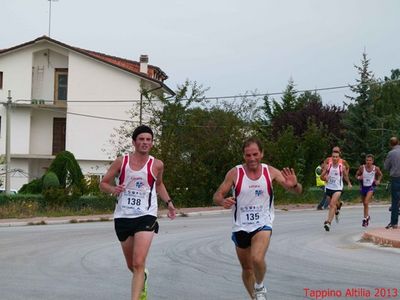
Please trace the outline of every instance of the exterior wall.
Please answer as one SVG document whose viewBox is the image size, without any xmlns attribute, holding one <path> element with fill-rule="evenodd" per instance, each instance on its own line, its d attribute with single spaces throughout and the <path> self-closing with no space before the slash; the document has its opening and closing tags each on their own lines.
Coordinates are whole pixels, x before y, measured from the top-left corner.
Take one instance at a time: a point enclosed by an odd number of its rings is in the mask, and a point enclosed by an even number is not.
<svg viewBox="0 0 400 300">
<path fill-rule="evenodd" d="M 111 162 L 100 161 L 96 161 L 80 160 L 78 162 L 84 175 L 104 175 L 110 166 Z"/>
<path fill-rule="evenodd" d="M 53 118 L 65 118 L 65 113 L 38 109 L 33 109 L 31 118 L 30 137 L 31 135 L 30 149 L 29 153 L 39 155 L 52 155 L 53 137 Z"/>
<path fill-rule="evenodd" d="M 133 75 L 97 61 L 89 59 L 79 54 L 71 53 L 69 57 L 69 68 L 68 97 L 68 113 L 77 113 L 96 116 L 118 119 L 127 120 L 129 116 L 127 112 L 132 106 L 133 103 L 121 102 L 112 102 L 99 103 L 99 101 L 110 100 L 125 100 L 140 99 L 140 79 Z M 111 147 L 108 141 L 114 131 L 113 129 L 119 127 L 123 121 L 117 121 L 80 116 L 71 114 L 67 114 L 67 132 L 66 149 L 72 152 L 78 160 L 109 160 L 108 155 L 111 151 Z M 78 100 L 82 100 L 89 101 L 84 103 L 72 102 Z"/>
<path fill-rule="evenodd" d="M 11 121 L 10 126 L 10 152 L 13 154 L 29 154 L 30 132 L 30 109 L 24 108 L 11 108 L 10 112 L 10 116 Z M 0 155 L 5 153 L 6 127 L 6 110 L 3 105 L 0 109 L 1 122 L 0 143 Z"/>
<path fill-rule="evenodd" d="M 55 76 L 54 76 L 56 68 L 68 68 L 68 57 L 65 55 L 55 51 L 47 49 L 43 49 L 33 53 L 32 76 L 32 99 L 42 99 L 46 101 L 46 104 L 52 104 L 54 97 L 54 86 Z"/>
<path fill-rule="evenodd" d="M 30 129 L 31 113 L 30 108 L 14 108 L 11 110 L 10 139 L 11 140 L 10 147 L 10 151 L 11 155 L 14 154 L 28 154 L 30 147 Z M 5 140 L 5 131 L 3 137 Z"/>
<path fill-rule="evenodd" d="M 39 178 L 44 175 L 48 168 L 52 162 L 52 160 L 50 159 L 28 159 L 30 160 L 26 160 L 28 165 L 29 171 L 29 181 Z"/>
<path fill-rule="evenodd" d="M 8 91 L 11 90 L 12 101 L 14 102 L 21 99 L 30 99 L 31 93 L 32 60 L 32 49 L 22 49 L 6 55 L 0 56 L 0 69 L 3 73 L 3 89 L 0 90 L 0 101 L 4 102 L 7 101 Z"/>
</svg>

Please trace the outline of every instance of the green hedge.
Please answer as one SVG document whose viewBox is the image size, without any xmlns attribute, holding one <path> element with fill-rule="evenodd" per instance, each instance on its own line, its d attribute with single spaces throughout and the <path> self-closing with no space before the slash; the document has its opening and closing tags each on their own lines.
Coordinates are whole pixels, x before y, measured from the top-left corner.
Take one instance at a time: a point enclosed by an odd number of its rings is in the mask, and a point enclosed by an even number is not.
<svg viewBox="0 0 400 300">
<path fill-rule="evenodd" d="M 63 207 L 64 208 L 71 209 L 77 211 L 84 209 L 91 209 L 99 211 L 113 211 L 115 204 L 115 197 L 107 195 L 101 195 L 99 196 L 83 196 L 75 198 L 70 199 Z M 41 194 L 22 194 L 10 195 L 0 194 L 0 206 L 4 206 L 10 204 L 23 204 L 29 202 L 36 203 L 38 208 L 45 211 L 49 208 L 49 203 L 46 203 L 45 197 Z M 54 209 L 54 205 L 51 205 L 50 209 Z"/>
<path fill-rule="evenodd" d="M 15 194 L 7 195 L 3 193 L 4 194 L 0 194 L 0 205 L 5 205 L 11 202 L 16 203 L 25 201 L 32 202 L 43 203 L 44 199 L 42 195 L 40 194 Z"/>
<path fill-rule="evenodd" d="M 89 208 L 102 211 L 113 211 L 113 210 L 115 206 L 116 198 L 112 196 L 106 195 L 102 195 L 98 196 L 82 196 L 79 198 L 74 199 L 70 202 L 69 202 L 67 206 L 72 209 L 75 210 L 80 210 Z"/>
<path fill-rule="evenodd" d="M 70 194 L 67 201 L 61 206 L 56 206 L 52 203 L 46 202 L 46 198 L 41 194 L 20 194 L 10 195 L 0 194 L 0 218 L 9 218 L 18 217 L 18 218 L 49 215 L 50 216 L 68 214 L 72 214 L 112 213 L 114 209 L 116 199 L 115 197 L 103 194 L 99 195 L 74 197 Z M 274 188 L 275 204 L 285 204 L 312 203 L 316 204 L 320 202 L 323 192 L 318 188 L 311 188 L 306 190 L 302 195 L 298 195 L 288 192 L 278 186 Z M 359 186 L 350 189 L 345 189 L 341 199 L 344 201 L 351 201 L 353 202 L 360 201 Z M 390 192 L 383 187 L 377 187 L 374 200 L 390 200 Z M 200 202 L 190 201 L 193 207 Z M 166 207 L 160 203 L 160 208 Z"/>
</svg>

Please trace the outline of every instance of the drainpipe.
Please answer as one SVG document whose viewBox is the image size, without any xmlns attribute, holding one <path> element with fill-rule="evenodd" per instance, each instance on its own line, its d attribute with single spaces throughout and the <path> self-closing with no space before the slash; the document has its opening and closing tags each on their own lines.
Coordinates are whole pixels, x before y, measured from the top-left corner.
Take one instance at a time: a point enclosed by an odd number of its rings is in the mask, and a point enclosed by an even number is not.
<svg viewBox="0 0 400 300">
<path fill-rule="evenodd" d="M 6 104 L 6 147 L 5 151 L 6 157 L 6 173 L 5 186 L 5 190 L 6 194 L 10 194 L 10 170 L 11 172 L 10 163 L 11 159 L 10 158 L 10 123 L 11 125 L 10 119 L 11 101 L 12 99 L 10 90 L 8 90 L 8 96 L 7 98 L 8 100 Z"/>
</svg>

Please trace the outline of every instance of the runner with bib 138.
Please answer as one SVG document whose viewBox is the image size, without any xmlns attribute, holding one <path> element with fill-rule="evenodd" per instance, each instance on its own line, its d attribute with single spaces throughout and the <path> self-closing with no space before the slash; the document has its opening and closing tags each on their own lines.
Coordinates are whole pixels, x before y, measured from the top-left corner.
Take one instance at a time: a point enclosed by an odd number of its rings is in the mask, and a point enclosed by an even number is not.
<svg viewBox="0 0 400 300">
<path fill-rule="evenodd" d="M 131 300 L 144 300 L 147 296 L 147 290 L 146 285 L 147 273 L 145 269 L 145 264 L 147 256 L 154 234 L 158 232 L 157 213 L 158 208 L 157 201 L 157 194 L 166 204 L 169 210 L 168 215 L 172 220 L 176 217 L 175 208 L 163 182 L 163 162 L 149 155 L 151 149 L 153 145 L 153 132 L 148 126 L 142 125 L 135 129 L 132 135 L 132 141 L 134 148 L 134 152 L 117 158 L 111 165 L 100 184 L 100 189 L 104 192 L 117 196 L 117 201 L 114 213 L 114 220 L 115 230 L 124 254 L 128 269 L 133 273 L 131 291 Z M 118 184 L 114 184 L 117 177 Z"/>
</svg>

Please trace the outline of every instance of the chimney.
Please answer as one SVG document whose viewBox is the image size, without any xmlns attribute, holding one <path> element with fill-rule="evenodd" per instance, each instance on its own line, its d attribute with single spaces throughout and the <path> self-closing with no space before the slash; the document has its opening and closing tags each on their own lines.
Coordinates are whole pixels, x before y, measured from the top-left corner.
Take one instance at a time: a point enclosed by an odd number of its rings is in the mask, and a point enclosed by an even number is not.
<svg viewBox="0 0 400 300">
<path fill-rule="evenodd" d="M 140 72 L 143 73 L 148 74 L 148 55 L 140 55 Z"/>
</svg>

